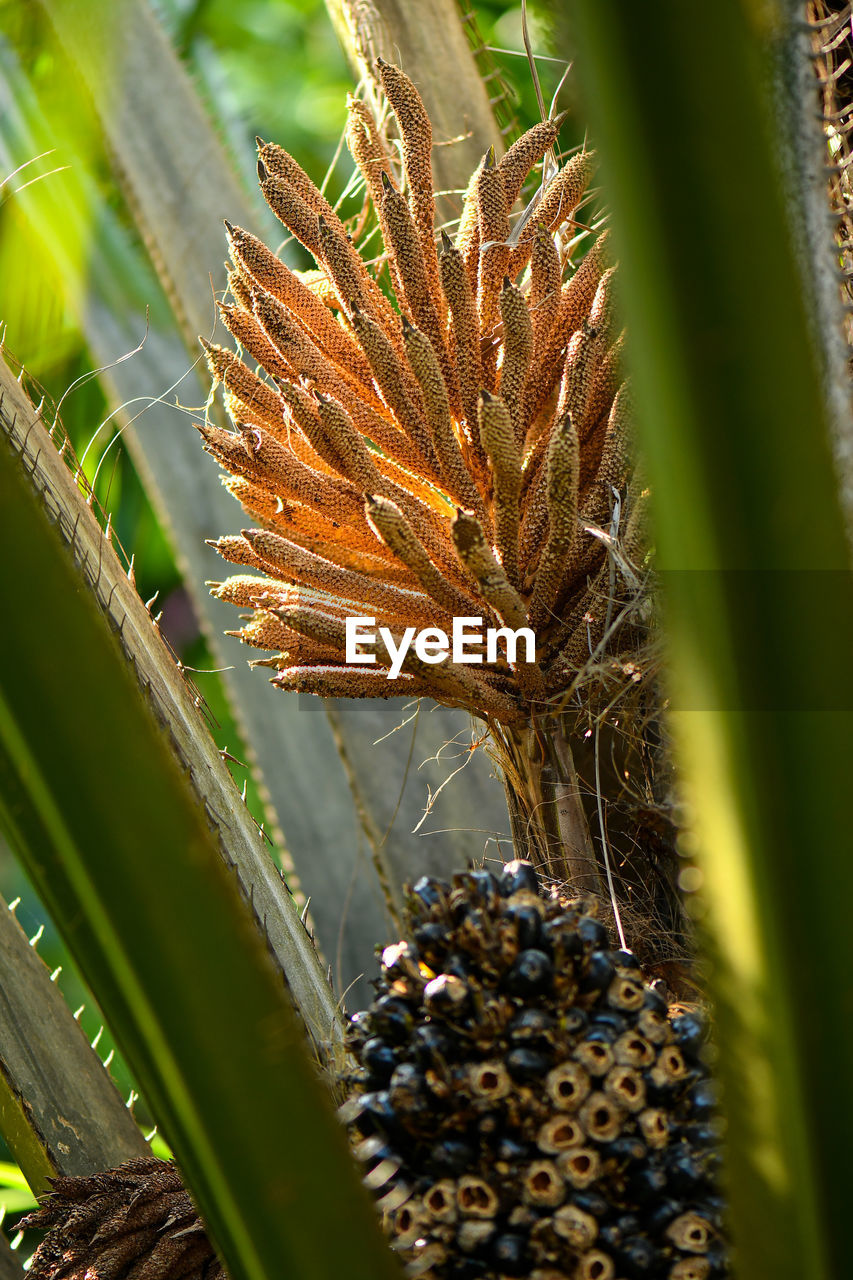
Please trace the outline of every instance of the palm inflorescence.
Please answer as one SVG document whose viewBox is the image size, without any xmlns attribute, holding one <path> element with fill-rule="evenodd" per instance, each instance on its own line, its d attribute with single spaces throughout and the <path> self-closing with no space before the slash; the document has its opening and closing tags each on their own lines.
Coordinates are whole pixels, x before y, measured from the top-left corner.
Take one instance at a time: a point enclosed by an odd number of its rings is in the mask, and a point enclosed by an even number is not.
<svg viewBox="0 0 853 1280">
<path fill-rule="evenodd" d="M 350 101 L 347 141 L 376 213 L 384 247 L 370 270 L 346 226 L 309 177 L 281 146 L 259 142 L 258 170 L 263 197 L 286 228 L 315 258 L 318 271 L 294 272 L 250 232 L 227 224 L 232 302 L 221 304 L 221 317 L 243 352 L 205 343 L 210 370 L 222 387 L 235 430 L 201 426 L 205 446 L 230 474 L 226 485 L 259 526 L 216 541 L 216 549 L 242 572 L 212 586 L 221 599 L 254 611 L 237 633 L 246 643 L 272 652 L 273 683 L 283 689 L 358 697 L 426 694 L 510 726 L 560 694 L 604 637 L 608 541 L 614 507 L 630 486 L 629 393 L 620 373 L 622 340 L 613 317 L 614 274 L 605 229 L 577 261 L 577 212 L 593 172 L 593 153 L 578 150 L 539 188 L 531 215 L 512 223 L 512 213 L 531 170 L 554 151 L 562 118 L 536 124 L 498 160 L 491 148 L 471 179 L 454 239 L 436 229 L 429 118 L 411 80 L 397 68 L 381 61 L 378 71 L 399 132 L 399 159 L 364 101 Z M 484 628 L 534 631 L 535 657 L 525 645 L 481 652 L 482 661 L 427 663 L 409 648 L 397 679 L 387 679 L 392 657 L 380 634 L 372 661 L 346 662 L 345 619 L 369 614 L 396 639 L 410 628 L 451 632 L 454 617 L 481 618 Z M 627 556 L 641 545 L 641 502 L 632 503 L 620 539 Z M 397 306 L 381 286 L 385 267 Z"/>
</svg>

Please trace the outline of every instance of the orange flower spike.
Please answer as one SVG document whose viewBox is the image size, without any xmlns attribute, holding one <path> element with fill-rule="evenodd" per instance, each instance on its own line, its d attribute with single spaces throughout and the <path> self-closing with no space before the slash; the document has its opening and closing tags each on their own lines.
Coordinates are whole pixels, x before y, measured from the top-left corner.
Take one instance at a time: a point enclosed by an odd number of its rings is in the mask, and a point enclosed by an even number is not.
<svg viewBox="0 0 853 1280">
<path fill-rule="evenodd" d="M 468 439 L 477 468 L 482 471 L 485 465 L 485 459 L 480 448 L 477 424 L 477 409 L 479 390 L 482 380 L 479 325 L 474 292 L 464 265 L 462 254 L 442 231 L 442 250 L 439 261 L 443 291 L 451 313 L 452 325 L 449 342 L 455 357 L 460 383 L 461 404 L 468 428 Z"/>
<path fill-rule="evenodd" d="M 347 231 L 339 216 L 311 179 L 288 152 L 275 143 L 263 143 L 258 139 L 259 149 L 258 172 L 264 169 L 267 175 L 282 182 L 293 196 L 297 197 L 317 218 L 318 224 L 324 224 L 336 237 L 348 243 Z M 364 273 L 370 287 L 381 297 L 380 293 L 365 269 Z M 361 261 L 353 249 L 353 256 L 361 267 Z"/>
<path fill-rule="evenodd" d="M 638 568 L 641 568 L 651 542 L 651 530 L 650 491 L 645 485 L 644 476 L 638 471 L 631 477 L 626 500 L 627 518 L 624 535 L 624 551 L 628 560 Z"/>
<path fill-rule="evenodd" d="M 521 192 L 524 181 L 533 167 L 555 143 L 562 125 L 567 117 L 569 112 L 563 112 L 555 118 L 539 122 L 533 126 L 512 144 L 498 162 L 497 169 L 503 182 L 508 211 L 512 209 Z"/>
<path fill-rule="evenodd" d="M 489 545 L 481 524 L 471 512 L 459 510 L 453 524 L 453 539 L 459 558 L 502 623 L 515 629 L 528 625 L 527 610 L 521 597 L 511 584 Z"/>
<path fill-rule="evenodd" d="M 342 653 L 345 647 L 345 622 L 339 617 L 316 607 L 308 608 L 298 604 L 293 604 L 276 609 L 275 614 L 284 624 L 297 633 Z"/>
<path fill-rule="evenodd" d="M 528 305 L 520 291 L 505 277 L 500 297 L 500 309 L 503 325 L 503 363 L 501 368 L 499 388 L 501 396 L 509 409 L 518 446 L 523 449 L 527 431 L 527 420 L 525 414 L 524 391 L 529 372 L 534 343 L 533 329 Z"/>
<path fill-rule="evenodd" d="M 415 446 L 436 480 L 440 474 L 439 463 L 418 401 L 421 397 L 417 384 L 410 371 L 407 379 L 406 371 L 382 328 L 356 307 L 352 307 L 353 327 L 370 364 L 378 387 L 386 403 L 397 419 L 400 426 Z"/>
<path fill-rule="evenodd" d="M 587 252 L 569 281 L 563 287 L 551 339 L 546 356 L 546 362 L 557 358 L 573 333 L 577 331 L 583 319 L 588 317 L 601 278 L 607 268 L 611 237 L 609 230 L 605 230 L 596 240 Z"/>
<path fill-rule="evenodd" d="M 319 220 L 319 242 L 323 260 L 334 283 L 342 308 L 350 313 L 354 304 L 387 330 L 393 345 L 399 350 L 403 349 L 399 316 L 369 274 L 361 258 L 344 233 L 321 216 Z"/>
<path fill-rule="evenodd" d="M 450 517 L 453 507 L 452 501 L 443 491 L 446 486 L 442 480 L 442 490 L 423 478 L 419 469 L 415 470 L 377 452 L 373 457 L 379 472 L 388 480 L 436 514 L 446 520 Z"/>
<path fill-rule="evenodd" d="M 540 553 L 547 530 L 548 512 L 546 496 L 547 488 L 547 470 L 544 465 L 539 467 L 535 477 L 524 496 L 519 536 L 519 559 L 525 570 L 522 589 L 526 592 L 532 589 L 533 579 L 533 568 Z"/>
<path fill-rule="evenodd" d="M 346 396 L 350 394 L 349 384 L 343 375 L 316 345 L 308 334 L 285 307 L 269 294 L 262 290 L 256 290 L 253 298 L 256 317 L 268 339 L 273 345 L 286 366 L 286 372 L 281 374 L 277 368 L 268 369 L 271 374 L 289 378 L 302 378 L 318 385 L 330 393 Z"/>
<path fill-rule="evenodd" d="M 206 451 L 216 458 L 220 465 L 234 476 L 244 479 L 271 494 L 278 493 L 278 484 L 272 476 L 268 475 L 262 462 L 257 459 L 248 435 L 248 431 L 259 432 L 261 428 L 254 426 L 231 433 L 208 424 L 196 424 L 196 428 L 204 440 Z"/>
<path fill-rule="evenodd" d="M 418 456 L 405 439 L 372 405 L 366 403 L 362 396 L 369 396 L 376 406 L 384 408 L 372 389 L 368 391 L 355 385 L 345 370 L 340 370 L 327 358 L 285 308 L 268 294 L 258 290 L 254 298 L 257 316 L 266 334 L 287 366 L 284 372 L 288 379 L 298 377 L 347 402 L 358 427 L 393 455 L 405 461 L 416 462 Z"/>
<path fill-rule="evenodd" d="M 249 646 L 268 650 L 281 650 L 281 662 L 294 663 L 322 663 L 336 660 L 337 654 L 332 647 L 322 645 L 310 640 L 289 628 L 273 613 L 265 609 L 259 609 L 241 629 L 227 632 Z"/>
<path fill-rule="evenodd" d="M 266 566 L 260 556 L 255 554 L 249 542 L 241 535 L 226 535 L 214 540 L 206 540 L 207 544 L 211 547 L 228 562 L 259 570 L 264 570 Z"/>
<path fill-rule="evenodd" d="M 548 452 L 547 475 L 548 538 L 540 558 L 529 609 L 531 622 L 534 627 L 540 627 L 557 604 L 566 569 L 577 535 L 577 520 L 580 446 L 577 432 L 570 413 L 566 413 L 555 427 Z"/>
<path fill-rule="evenodd" d="M 294 499 L 320 513 L 343 522 L 351 521 L 357 511 L 357 497 L 352 487 L 337 477 L 321 474 L 302 462 L 282 443 L 261 428 L 244 428 L 241 424 L 237 424 L 253 462 L 273 491 Z"/>
<path fill-rule="evenodd" d="M 399 507 L 393 502 L 379 495 L 366 495 L 365 507 L 368 520 L 386 546 L 410 569 L 426 592 L 444 609 L 451 615 L 467 616 L 469 611 L 478 607 L 471 596 L 466 596 L 450 584 L 432 561 Z"/>
<path fill-rule="evenodd" d="M 352 96 L 347 97 L 347 111 L 346 139 L 349 151 L 363 176 L 374 205 L 378 210 L 383 194 L 382 172 L 397 190 L 397 184 L 394 179 L 392 162 L 372 113 L 366 103 Z"/>
<path fill-rule="evenodd" d="M 472 667 L 446 661 L 436 665 L 424 663 L 410 646 L 402 661 L 402 672 L 411 674 L 429 686 L 432 696 L 440 701 L 457 702 L 467 706 L 477 706 L 484 715 L 492 715 L 511 721 L 524 715 L 517 700 L 492 687 L 488 675 L 476 676 Z M 389 668 L 392 664 L 392 656 L 381 637 L 377 634 L 376 647 L 377 660 Z M 299 629 L 300 621 L 294 620 L 292 624 Z M 399 644 L 399 636 L 393 636 L 395 644 Z"/>
<path fill-rule="evenodd" d="M 277 502 L 297 501 L 345 525 L 361 518 L 360 503 L 355 490 L 333 477 L 315 472 L 286 450 L 269 434 L 257 427 L 238 424 L 238 433 L 231 434 L 206 426 L 197 427 L 206 442 L 206 449 L 238 480 L 243 480 L 250 486 L 249 490 L 229 482 L 230 489 L 241 501 L 245 498 L 250 510 L 271 519 L 277 511 Z M 268 465 L 273 445 L 277 451 L 274 465 Z"/>
<path fill-rule="evenodd" d="M 340 306 L 345 307 L 348 300 L 355 298 L 363 308 L 380 315 L 385 323 L 393 324 L 395 314 L 349 241 L 337 215 L 320 214 L 282 179 L 270 174 L 260 158 L 258 168 L 262 194 L 275 215 L 313 256 L 320 266 L 326 268 L 333 282 Z"/>
<path fill-rule="evenodd" d="M 459 443 L 454 432 L 446 384 L 433 347 L 428 336 L 404 319 L 404 336 L 409 362 L 421 388 L 427 421 L 433 445 L 446 481 L 456 499 L 471 507 L 485 518 L 485 512 L 480 495 L 465 464 Z"/>
<path fill-rule="evenodd" d="M 340 661 L 344 657 L 346 641 L 345 618 L 328 609 L 312 605 L 308 607 L 297 602 L 274 610 L 277 616 L 288 626 L 299 633 L 325 645 L 333 646 L 338 652 Z M 391 659 L 386 648 L 378 635 L 375 651 L 376 663 L 390 667 Z M 406 618 L 404 622 L 411 626 L 411 620 Z M 387 681 L 392 687 L 394 681 Z M 404 663 L 404 671 L 408 667 Z"/>
<path fill-rule="evenodd" d="M 247 311 L 238 307 L 218 302 L 217 307 L 220 318 L 227 329 L 248 354 L 269 373 L 283 377 L 290 376 L 290 370 L 286 361 L 270 340 L 251 310 Z"/>
<path fill-rule="evenodd" d="M 431 296 L 417 228 L 405 198 L 394 186 L 383 169 L 381 176 L 382 194 L 378 209 L 385 245 L 390 251 L 397 269 L 403 293 L 397 300 L 406 306 L 417 322 L 435 338 L 439 333 L 437 313 Z"/>
<path fill-rule="evenodd" d="M 293 442 L 294 433 L 292 428 L 297 428 L 319 459 L 341 476 L 346 476 L 344 464 L 329 441 L 317 410 L 316 399 L 303 388 L 289 382 L 279 381 L 277 384 L 283 401 L 287 408 L 289 421 L 287 425 L 291 427 L 291 447 L 296 447 Z"/>
<path fill-rule="evenodd" d="M 504 402 L 484 389 L 481 393 L 479 418 L 481 441 L 491 466 L 494 488 L 492 510 L 498 548 L 505 573 L 512 585 L 518 589 L 520 585 L 518 556 L 519 506 L 521 483 L 521 460 L 509 411 Z"/>
<path fill-rule="evenodd" d="M 434 607 L 422 594 L 375 580 L 359 572 L 347 569 L 294 543 L 278 534 L 265 530 L 244 530 L 242 537 L 256 557 L 258 566 L 287 582 L 295 582 L 309 588 L 398 613 L 410 613 L 421 620 L 433 616 Z"/>
<path fill-rule="evenodd" d="M 434 509 L 425 504 L 398 484 L 384 477 L 379 492 L 399 506 L 430 558 L 448 580 L 465 592 L 470 586 L 460 567 L 452 545 L 449 520 L 437 515 Z"/>
<path fill-rule="evenodd" d="M 534 337 L 534 352 L 541 357 L 547 346 L 559 306 L 562 272 L 559 253 L 553 238 L 543 223 L 539 222 L 534 230 L 532 251 L 530 258 L 530 286 L 528 298 Z"/>
<path fill-rule="evenodd" d="M 294 501 L 263 502 L 271 496 L 259 490 L 243 495 L 243 506 L 264 525 L 300 546 L 347 568 L 382 578 L 398 586 L 416 586 L 409 573 L 377 539 L 368 525 L 362 509 L 360 524 L 342 524 Z"/>
<path fill-rule="evenodd" d="M 600 462 L 593 481 L 581 506 L 582 519 L 588 523 L 604 524 L 608 521 L 612 502 L 612 492 L 615 487 L 618 491 L 624 486 L 630 470 L 630 432 L 634 409 L 630 383 L 626 381 L 621 386 L 614 399 L 608 416 Z"/>
<path fill-rule="evenodd" d="M 589 323 L 606 342 L 610 342 L 615 320 L 615 297 L 617 285 L 617 267 L 613 266 L 607 269 L 603 274 L 598 284 L 590 307 L 589 318 Z"/>
<path fill-rule="evenodd" d="M 557 410 L 558 417 L 569 412 L 577 424 L 585 420 L 586 410 L 597 370 L 597 358 L 599 354 L 599 336 L 597 331 L 585 320 L 581 328 L 573 337 L 567 350 Z"/>
<path fill-rule="evenodd" d="M 533 361 L 526 391 L 527 412 L 532 420 L 549 398 L 562 374 L 560 356 L 589 313 L 601 277 L 605 271 L 610 242 L 610 231 L 604 231 L 589 249 L 569 282 L 563 286 L 547 350 Z"/>
<path fill-rule="evenodd" d="M 273 585 L 268 578 L 262 578 L 249 575 L 234 575 L 221 582 L 211 581 L 206 582 L 212 596 L 224 602 L 245 608 L 253 605 L 255 599 L 260 593 L 265 592 Z"/>
<path fill-rule="evenodd" d="M 338 310 L 340 304 L 332 282 L 324 268 L 315 267 L 303 270 L 294 271 L 294 274 L 305 287 L 326 307 L 333 312 Z"/>
<path fill-rule="evenodd" d="M 431 160 L 432 140 L 432 126 L 420 95 L 409 77 L 398 68 L 379 58 L 377 64 L 383 89 L 397 120 L 402 142 L 403 161 L 412 215 L 420 238 L 425 269 L 436 308 L 440 307 L 439 273 L 435 242 L 435 207 L 433 177 Z"/>
<path fill-rule="evenodd" d="M 435 665 L 429 665 L 421 661 L 411 648 L 403 662 L 403 671 L 408 672 L 431 686 L 431 696 L 442 702 L 447 701 L 478 709 L 479 714 L 490 716 L 509 722 L 525 718 L 524 710 L 519 700 L 492 687 L 486 675 L 480 677 L 472 673 L 477 669 L 448 661 Z"/>
<path fill-rule="evenodd" d="M 600 378 L 607 361 L 608 350 L 613 336 L 615 315 L 615 304 L 614 297 L 617 285 L 617 267 L 610 267 L 602 276 L 595 293 L 586 325 L 594 336 L 592 348 L 584 357 L 586 368 L 583 405 L 576 410 L 575 420 L 581 439 L 586 438 L 601 412 L 599 405 L 593 402 L 593 396 L 600 383 Z"/>
<path fill-rule="evenodd" d="M 282 404 L 279 398 L 271 388 L 248 369 L 234 352 L 214 344 L 199 336 L 199 340 L 205 352 L 207 364 L 214 379 L 214 385 L 219 383 L 242 403 L 252 408 L 273 431 L 280 433 L 283 429 Z"/>
<path fill-rule="evenodd" d="M 226 222 L 231 253 L 244 275 L 290 310 L 315 341 L 335 363 L 348 369 L 361 381 L 370 383 L 370 370 L 360 350 L 347 331 L 333 316 L 326 305 L 258 239 L 247 232 Z"/>
<path fill-rule="evenodd" d="M 380 472 L 378 465 L 379 458 L 368 449 L 341 405 L 318 394 L 317 399 L 319 428 L 323 433 L 326 444 L 339 460 L 341 472 L 351 480 L 362 495 L 366 492 L 382 493 L 402 507 L 418 536 L 433 558 L 443 565 L 452 557 L 447 546 L 448 538 L 442 527 L 446 522 L 437 517 L 436 512 L 402 487 L 400 483 Z"/>
<path fill-rule="evenodd" d="M 509 263 L 510 248 L 507 242 L 510 231 L 504 185 L 494 160 L 494 151 L 491 147 L 477 178 L 477 194 L 480 243 L 480 254 L 477 297 L 481 334 L 485 337 L 498 321 L 498 298 Z"/>
<path fill-rule="evenodd" d="M 340 459 L 346 475 L 362 493 L 380 486 L 381 481 L 370 451 L 354 425 L 350 416 L 337 401 L 330 399 L 318 392 L 316 396 L 320 421 L 333 450 Z"/>
<path fill-rule="evenodd" d="M 401 673 L 395 681 L 388 680 L 384 672 L 372 668 L 341 667 L 319 664 L 315 666 L 299 666 L 286 668 L 270 680 L 278 688 L 330 698 L 388 698 L 403 695 L 413 697 L 431 694 L 430 687 L 407 673 Z"/>
<path fill-rule="evenodd" d="M 383 173 L 395 189 L 399 189 L 394 177 L 393 165 L 372 113 L 365 102 L 348 95 L 346 135 L 347 146 L 359 170 L 364 178 L 371 201 L 378 214 L 383 196 Z M 393 256 L 388 254 L 388 264 L 395 296 L 400 297 L 403 291 Z"/>
<path fill-rule="evenodd" d="M 464 195 L 462 211 L 456 235 L 456 248 L 461 257 L 472 288 L 476 290 L 479 267 L 479 251 L 480 241 L 477 185 L 480 173 L 491 153 L 487 152 L 471 177 Z"/>
<path fill-rule="evenodd" d="M 339 221 L 333 209 L 309 176 L 293 157 L 280 144 L 263 142 L 260 138 L 256 138 L 259 159 L 269 174 L 284 181 L 315 213 Z"/>
<path fill-rule="evenodd" d="M 258 165 L 258 174 L 261 191 L 266 202 L 277 218 L 314 257 L 319 264 L 322 260 L 319 237 L 319 219 L 315 210 L 281 178 L 273 175 L 259 158 Z"/>
<path fill-rule="evenodd" d="M 405 304 L 417 324 L 429 337 L 441 366 L 443 376 L 453 399 L 457 401 L 456 375 L 447 352 L 442 329 L 425 269 L 420 240 L 406 200 L 391 184 L 387 176 L 383 171 L 383 197 L 378 211 L 386 245 L 391 251 L 403 292 L 400 302 Z"/>
<path fill-rule="evenodd" d="M 535 217 L 537 225 L 541 224 L 552 234 L 561 230 L 571 219 L 577 206 L 583 197 L 595 168 L 595 152 L 580 152 L 569 159 L 548 184 L 536 210 Z M 535 234 L 526 229 L 517 247 L 512 252 L 508 274 L 515 280 L 527 264 L 534 246 Z"/>
<path fill-rule="evenodd" d="M 547 185 L 537 212 L 539 221 L 543 222 L 552 234 L 560 230 L 571 218 L 585 194 L 596 168 L 597 158 L 595 151 L 581 151 L 572 156 L 558 171 L 554 178 Z"/>
<path fill-rule="evenodd" d="M 283 520 L 285 514 L 292 506 L 292 500 L 270 491 L 253 482 L 247 477 L 232 475 L 223 479 L 224 487 L 241 505 L 245 513 L 254 520 L 275 527 Z M 300 511 L 307 512 L 308 508 L 300 506 Z"/>
<path fill-rule="evenodd" d="M 226 262 L 228 290 L 238 307 L 248 312 L 252 311 L 251 296 L 251 279 L 236 265 L 229 267 Z"/>
<path fill-rule="evenodd" d="M 364 575 L 376 581 L 381 581 L 405 591 L 419 591 L 419 585 L 405 567 L 398 562 L 382 544 L 377 541 L 373 533 L 366 524 L 365 542 L 370 538 L 370 550 L 364 549 L 360 540 L 357 546 L 350 540 L 344 545 L 337 539 L 312 538 L 309 530 L 303 522 L 295 519 L 290 531 L 284 530 L 286 536 L 313 552 L 337 563 L 342 567 Z"/>
<path fill-rule="evenodd" d="M 585 447 L 592 437 L 605 429 L 609 409 L 624 377 L 624 355 L 625 337 L 622 333 L 607 351 L 595 372 L 592 388 L 590 392 L 585 415 Z M 581 476 L 581 487 L 590 479 L 588 469 L 582 465 Z M 595 448 L 585 448 L 584 453 L 588 453 L 591 460 L 595 459 Z"/>
</svg>

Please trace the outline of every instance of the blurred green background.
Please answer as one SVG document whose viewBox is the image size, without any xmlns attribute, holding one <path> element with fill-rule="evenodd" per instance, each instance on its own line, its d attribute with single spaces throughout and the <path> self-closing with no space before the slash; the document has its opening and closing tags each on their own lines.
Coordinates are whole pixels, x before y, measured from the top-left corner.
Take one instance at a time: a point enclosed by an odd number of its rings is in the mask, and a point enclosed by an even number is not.
<svg viewBox="0 0 853 1280">
<path fill-rule="evenodd" d="M 112 289 L 136 308 L 148 306 L 153 319 L 169 306 L 153 278 L 131 209 L 127 207 L 87 89 L 57 39 L 46 11 L 36 0 L 2 0 L 0 14 L 0 319 L 7 351 L 26 368 L 60 412 L 62 424 L 121 546 L 132 556 L 141 599 L 157 597 L 152 612 L 162 611 L 161 629 L 199 687 L 218 745 L 235 756 L 231 769 L 259 822 L 264 814 L 247 770 L 239 765 L 241 745 L 172 549 L 129 455 L 119 439 L 80 324 L 90 247 L 106 214 L 123 229 L 130 245 Z M 247 190 L 255 184 L 255 134 L 281 142 L 315 179 L 331 171 L 327 191 L 337 200 L 352 170 L 347 151 L 340 152 L 347 94 L 354 81 L 322 2 L 195 0 L 164 0 L 153 6 L 174 47 L 187 66 Z M 503 96 L 497 110 L 500 126 L 514 134 L 539 118 L 536 94 L 523 49 L 520 5 L 481 2 L 474 11 L 484 71 L 498 71 L 489 92 Z M 6 849 L 0 845 L 0 891 L 8 902 L 18 899 L 17 918 L 51 970 L 61 966 L 60 987 L 104 1058 L 114 1047 L 96 1006 L 73 967 L 38 899 Z M 546 101 L 550 99 L 566 67 L 547 55 L 545 21 L 533 6 L 527 13 Z M 0 1200 L 12 1216 L 32 1203 L 27 1188 L 12 1164 L 0 1164 Z M 81 184 L 86 219 L 58 216 L 50 187 L 61 180 Z M 124 1096 L 130 1097 L 134 1083 L 118 1055 L 110 1066 Z M 29 602 L 8 601 L 7 625 L 22 625 Z M 146 1133 L 154 1122 L 141 1098 L 134 1110 Z M 157 402 L 133 408 L 144 430 L 144 414 L 157 414 Z M 221 262 L 209 263 L 215 279 L 222 281 Z"/>
</svg>

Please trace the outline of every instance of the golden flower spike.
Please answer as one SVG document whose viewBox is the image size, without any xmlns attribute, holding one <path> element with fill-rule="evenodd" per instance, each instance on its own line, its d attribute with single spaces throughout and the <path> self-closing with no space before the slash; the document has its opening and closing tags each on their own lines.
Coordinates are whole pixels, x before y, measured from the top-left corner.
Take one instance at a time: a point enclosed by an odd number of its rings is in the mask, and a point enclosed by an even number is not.
<svg viewBox="0 0 853 1280">
<path fill-rule="evenodd" d="M 542 829 L 548 777 L 571 779 L 565 746 L 552 746 L 564 701 L 589 664 L 601 673 L 611 623 L 628 586 L 610 567 L 608 548 L 614 510 L 641 557 L 644 520 L 632 517 L 629 458 L 630 398 L 620 385 L 623 340 L 613 320 L 614 278 L 607 230 L 580 246 L 576 216 L 594 171 L 594 153 L 580 150 L 557 169 L 525 220 L 512 230 L 519 198 L 531 169 L 554 150 L 563 117 L 542 121 L 497 158 L 491 147 L 469 185 L 456 238 L 435 229 L 431 125 L 415 86 L 400 69 L 380 61 L 378 71 L 393 114 L 381 127 L 363 101 L 349 101 L 347 139 L 385 245 L 370 270 L 353 239 L 367 223 L 363 208 L 352 231 L 285 149 L 259 141 L 258 170 L 262 193 L 276 216 L 315 258 L 315 273 L 295 273 L 248 231 L 227 223 L 232 302 L 221 306 L 222 319 L 246 356 L 204 343 L 213 378 L 222 385 L 237 431 L 201 427 L 206 448 L 230 474 L 228 487 L 259 526 L 213 544 L 240 571 L 214 588 L 219 597 L 254 612 L 237 633 L 249 645 L 280 650 L 261 662 L 274 668 L 277 688 L 337 696 L 370 697 L 427 695 L 486 719 L 528 828 L 525 849 L 546 863 L 560 834 Z M 372 640 L 366 649 L 347 630 L 360 618 Z M 382 291 L 387 261 L 394 297 Z M 396 125 L 399 147 L 386 135 Z"/>
</svg>

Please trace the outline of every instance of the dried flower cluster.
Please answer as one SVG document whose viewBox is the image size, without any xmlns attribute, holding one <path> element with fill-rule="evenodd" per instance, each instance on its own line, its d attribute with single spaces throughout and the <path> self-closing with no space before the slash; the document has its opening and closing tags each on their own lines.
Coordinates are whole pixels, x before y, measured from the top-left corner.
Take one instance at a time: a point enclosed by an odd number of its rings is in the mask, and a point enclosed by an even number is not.
<svg viewBox="0 0 853 1280">
<path fill-rule="evenodd" d="M 347 139 L 378 217 L 397 310 L 367 268 L 339 217 L 304 171 L 280 146 L 260 142 L 258 169 L 264 198 L 285 227 L 316 259 L 318 271 L 294 273 L 248 231 L 228 225 L 232 302 L 219 308 L 244 357 L 205 342 L 209 367 L 223 389 L 235 431 L 201 426 L 205 447 L 231 475 L 226 485 L 260 526 L 213 544 L 243 572 L 213 586 L 218 597 L 255 612 L 237 634 L 248 644 L 276 652 L 274 684 L 283 689 L 363 697 L 423 693 L 508 724 L 525 720 L 533 704 L 557 696 L 602 636 L 606 579 L 604 544 L 590 529 L 609 528 L 614 495 L 628 484 L 629 395 L 620 373 L 622 340 L 615 327 L 607 231 L 597 237 L 574 270 L 568 260 L 573 214 L 590 181 L 594 158 L 584 150 L 568 160 L 546 186 L 531 218 L 511 229 L 510 216 L 529 171 L 554 147 L 562 119 L 542 121 L 497 160 L 491 149 L 470 182 L 455 243 L 444 232 L 436 243 L 430 123 L 414 84 L 397 67 L 381 62 L 381 80 L 400 132 L 403 181 L 366 104 L 351 100 Z M 345 665 L 344 618 L 367 613 L 396 637 L 410 627 L 451 632 L 453 616 L 481 617 L 485 628 L 535 629 L 538 658 L 527 662 L 523 645 L 514 663 L 502 649 L 494 662 L 426 664 L 410 649 L 397 680 L 386 679 L 390 658 L 380 641 L 375 665 Z M 642 541 L 636 518 L 623 536 L 628 553 Z"/>
<path fill-rule="evenodd" d="M 110 1171 L 88 1177 L 59 1177 L 52 1180 L 53 1190 L 38 1209 L 21 1222 L 20 1227 L 48 1232 L 34 1255 L 28 1274 L 34 1280 L 168 1280 L 225 1280 L 225 1274 L 173 1163 L 143 1156 Z"/>
<path fill-rule="evenodd" d="M 719 1200 L 714 1184 L 718 1160 L 713 1091 L 703 1059 L 705 1024 L 695 1012 L 669 1005 L 629 952 L 611 950 L 607 928 L 579 902 L 544 894 L 530 862 L 507 863 L 499 879 L 482 870 L 456 875 L 452 885 L 424 877 L 410 894 L 411 939 L 385 949 L 376 1002 L 350 1022 L 350 1041 L 361 1068 L 356 1097 L 344 1108 L 393 1245 L 421 1280 L 493 1280 L 524 1275 L 532 1280 L 609 1280 L 650 1277 L 672 1280 L 713 1280 L 729 1270 Z"/>
</svg>

